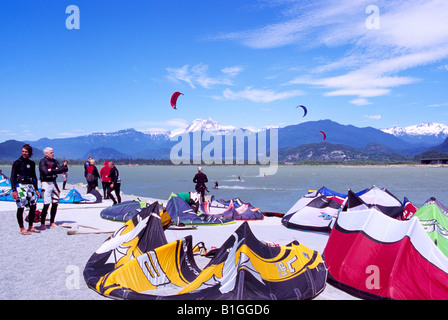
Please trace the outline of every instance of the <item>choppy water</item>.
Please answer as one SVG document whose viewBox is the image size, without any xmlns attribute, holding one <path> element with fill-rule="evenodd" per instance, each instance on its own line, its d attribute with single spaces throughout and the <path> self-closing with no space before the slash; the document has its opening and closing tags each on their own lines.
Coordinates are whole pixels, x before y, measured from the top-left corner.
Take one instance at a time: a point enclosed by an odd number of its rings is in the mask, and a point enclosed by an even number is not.
<svg viewBox="0 0 448 320">
<path fill-rule="evenodd" d="M 211 194 L 220 199 L 228 199 L 238 197 L 259 207 L 266 211 L 286 212 L 296 201 L 310 189 L 317 189 L 324 186 L 340 193 L 347 193 L 348 188 L 356 192 L 375 185 L 381 188 L 386 188 L 402 201 L 406 195 L 415 205 L 420 206 L 430 197 L 435 197 L 448 206 L 448 167 L 426 167 L 422 166 L 400 167 L 393 166 L 355 167 L 325 166 L 281 166 L 276 174 L 266 178 L 259 174 L 259 167 L 253 166 L 207 166 L 203 168 L 209 179 L 208 187 Z M 122 180 L 122 189 L 124 193 L 163 199 L 167 199 L 171 193 L 194 191 L 194 184 L 192 180 L 197 171 L 197 167 L 193 166 L 117 166 Z M 69 171 L 69 183 L 85 182 L 82 166 L 70 166 Z M 6 175 L 10 175 L 10 167 L 0 167 Z M 219 184 L 219 189 L 213 190 L 215 179 Z M 244 181 L 239 181 L 238 176 Z"/>
</svg>

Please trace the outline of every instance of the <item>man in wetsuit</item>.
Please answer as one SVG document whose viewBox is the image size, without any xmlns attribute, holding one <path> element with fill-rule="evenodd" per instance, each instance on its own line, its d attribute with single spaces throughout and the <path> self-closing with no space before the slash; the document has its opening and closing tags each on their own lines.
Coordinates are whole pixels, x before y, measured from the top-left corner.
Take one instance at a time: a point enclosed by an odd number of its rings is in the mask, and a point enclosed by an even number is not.
<svg viewBox="0 0 448 320">
<path fill-rule="evenodd" d="M 119 176 L 119 172 L 115 165 L 113 161 L 109 161 L 108 165 L 110 169 L 109 178 L 110 176 L 111 181 L 108 190 L 108 197 L 113 200 L 113 204 L 121 203 L 121 197 L 120 192 L 121 184 L 121 180 Z M 117 198 L 117 201 L 112 194 L 112 191 L 115 191 L 115 194 Z"/>
<path fill-rule="evenodd" d="M 40 161 L 39 165 L 40 179 L 42 184 L 43 198 L 44 205 L 41 214 L 41 230 L 47 229 L 45 225 L 45 221 L 48 210 L 52 203 L 50 214 L 50 227 L 58 227 L 55 223 L 55 216 L 56 216 L 59 199 L 60 190 L 59 189 L 56 181 L 57 175 L 68 171 L 68 168 L 60 165 L 58 161 L 54 157 L 54 152 L 52 148 L 48 147 L 44 149 L 44 158 Z"/>
<path fill-rule="evenodd" d="M 25 235 L 30 235 L 32 231 L 38 233 L 41 232 L 33 227 L 33 223 L 35 218 L 36 204 L 37 200 L 40 196 L 37 184 L 37 178 L 35 170 L 35 165 L 34 161 L 30 160 L 33 150 L 29 144 L 25 144 L 22 148 L 21 157 L 13 163 L 11 171 L 11 182 L 12 196 L 16 202 L 17 208 L 17 219 L 20 229 L 20 234 Z M 25 207 L 29 207 L 29 227 L 27 231 L 24 227 L 23 214 Z"/>
<path fill-rule="evenodd" d="M 195 190 L 199 193 L 201 194 L 201 201 L 204 202 L 205 202 L 205 192 L 207 189 L 206 185 L 204 184 L 208 182 L 208 179 L 206 175 L 202 172 L 202 168 L 200 166 L 198 169 L 198 173 L 194 176 L 193 181 L 196 185 Z"/>
</svg>

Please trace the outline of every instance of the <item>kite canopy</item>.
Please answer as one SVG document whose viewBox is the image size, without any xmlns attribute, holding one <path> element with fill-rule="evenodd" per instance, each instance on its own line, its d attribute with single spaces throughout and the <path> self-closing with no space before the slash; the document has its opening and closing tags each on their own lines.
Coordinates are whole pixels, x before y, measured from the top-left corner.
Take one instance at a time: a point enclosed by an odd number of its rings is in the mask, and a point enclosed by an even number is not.
<svg viewBox="0 0 448 320">
<path fill-rule="evenodd" d="M 179 196 L 172 193 L 168 201 L 166 209 L 174 224 L 175 225 L 184 225 L 188 226 L 193 225 L 219 225 L 230 224 L 235 223 L 235 220 L 217 217 L 204 213 L 200 213 L 196 214 L 194 210 L 184 199 Z"/>
<path fill-rule="evenodd" d="M 218 250 L 205 268 L 201 271 L 196 264 L 193 253 L 191 236 L 169 243 L 165 239 L 155 203 L 128 221 L 123 227 L 107 240 L 103 244 L 90 258 L 84 270 L 84 277 L 88 286 L 104 296 L 117 299 L 180 300 L 200 299 L 205 300 L 239 300 L 243 299 L 256 300 L 279 299 L 311 299 L 317 296 L 325 287 L 327 272 L 325 264 L 320 254 L 296 242 L 283 246 L 270 246 L 258 240 L 251 231 L 247 222 L 243 223 Z"/>
<path fill-rule="evenodd" d="M 323 135 L 323 139 L 322 141 L 323 143 L 326 139 L 326 137 L 327 137 L 325 132 L 323 131 L 317 131 Z"/>
<path fill-rule="evenodd" d="M 347 194 L 338 193 L 324 186 L 318 190 L 312 191 L 300 198 L 287 212 L 282 219 L 282 224 L 288 228 L 326 232 L 330 232 L 331 230 L 332 223 L 337 214 L 345 208 L 347 201 Z M 367 189 L 357 192 L 357 196 L 363 194 Z"/>
<path fill-rule="evenodd" d="M 0 182 L 0 187 L 12 186 L 11 185 L 11 183 L 9 178 L 4 178 L 6 179 L 1 179 Z"/>
<path fill-rule="evenodd" d="M 87 195 L 83 197 L 74 187 L 73 189 L 69 191 L 67 195 L 63 198 L 59 198 L 59 203 L 77 203 L 79 202 L 100 203 L 102 202 L 102 198 L 100 194 L 97 194 L 98 191 L 95 190 L 95 194 L 87 194 Z"/>
<path fill-rule="evenodd" d="M 121 222 L 125 222 L 131 219 L 148 206 L 150 205 L 145 202 L 138 199 L 129 201 L 125 201 L 121 203 L 116 204 L 102 210 L 100 213 L 101 218 L 108 220 Z M 161 204 L 159 204 L 159 209 L 160 215 L 162 219 L 162 225 L 165 227 L 170 224 L 171 220 L 168 214 Z"/>
<path fill-rule="evenodd" d="M 108 220 L 116 221 L 125 222 L 132 218 L 140 212 L 147 206 L 147 203 L 136 199 L 137 200 L 125 201 L 111 206 L 102 210 L 100 213 L 101 218 Z"/>
<path fill-rule="evenodd" d="M 276 299 L 280 300 L 299 299 L 313 299 L 324 289 L 327 275 L 326 267 L 319 253 L 304 246 L 295 241 L 287 245 L 279 247 L 272 247 L 258 240 L 251 231 L 248 222 L 244 222 L 222 246 L 197 278 L 179 293 L 180 298 L 206 299 L 259 300 Z M 205 284 L 209 284 L 209 288 L 203 289 Z"/>
<path fill-rule="evenodd" d="M 427 235 L 418 219 L 412 219 L 408 221 L 399 221 L 389 217 L 375 209 L 354 210 L 340 213 L 325 248 L 324 255 L 329 274 L 328 279 L 329 283 L 357 297 L 371 299 L 428 300 L 448 299 L 448 260 Z"/>
<path fill-rule="evenodd" d="M 182 93 L 177 91 L 176 93 L 175 91 L 171 97 L 170 103 L 172 108 L 175 109 L 177 109 L 177 101 L 179 96 L 184 94 Z"/>
<path fill-rule="evenodd" d="M 336 192 L 324 186 L 324 187 L 321 188 L 317 190 L 309 190 L 308 194 L 303 195 L 286 213 L 285 216 L 288 215 L 292 214 L 296 212 L 305 206 L 311 201 L 316 198 L 322 195 L 326 196 L 329 199 L 331 199 L 341 204 L 342 204 L 347 196 L 347 194 L 344 194 Z"/>
<path fill-rule="evenodd" d="M 301 105 L 300 105 L 296 108 L 302 108 L 304 112 L 303 116 L 304 118 L 307 114 L 307 108 L 305 106 Z"/>
<path fill-rule="evenodd" d="M 334 191 L 324 187 L 312 193 L 307 194 L 298 200 L 282 219 L 282 224 L 289 228 L 317 231 L 326 232 L 331 232 L 332 226 L 339 212 L 373 208 L 393 218 L 403 220 L 403 216 L 410 217 L 416 211 L 414 206 L 406 198 L 407 202 L 406 207 L 391 193 L 387 189 L 374 186 L 356 193 L 351 190 L 345 195 Z"/>
<path fill-rule="evenodd" d="M 127 285 L 110 287 L 106 284 L 109 279 L 107 275 L 114 272 L 117 267 L 119 270 L 121 266 L 147 252 L 168 243 L 163 230 L 161 220 L 159 213 L 159 204 L 155 202 L 144 209 L 138 214 L 124 224 L 115 234 L 111 236 L 96 250 L 87 263 L 84 272 L 84 278 L 88 286 L 98 292 L 107 296 L 124 298 L 128 291 Z"/>
<path fill-rule="evenodd" d="M 404 206 L 404 210 L 401 216 L 400 220 L 407 220 L 411 219 L 418 210 L 418 209 L 414 204 L 409 201 L 407 197 L 404 197 L 403 206 Z"/>
<path fill-rule="evenodd" d="M 437 247 L 441 250 L 444 255 L 448 257 L 448 208 L 446 207 L 439 201 L 433 197 L 426 201 L 422 207 L 418 209 L 414 216 L 419 219 L 424 229 L 428 234 L 431 239 Z"/>
<path fill-rule="evenodd" d="M 346 203 L 342 204 L 332 199 L 328 199 L 325 195 L 319 195 L 308 203 L 303 207 L 293 213 L 285 215 L 282 219 L 282 224 L 288 228 L 307 230 L 325 232 L 330 232 L 332 221 L 343 208 Z"/>
<path fill-rule="evenodd" d="M 260 220 L 264 219 L 264 216 L 260 209 L 252 206 L 250 203 L 241 203 L 236 206 L 234 201 L 230 200 L 228 204 L 223 207 L 221 206 L 214 206 L 214 202 L 207 202 L 201 203 L 201 211 L 207 214 L 212 215 L 216 217 L 234 220 Z M 221 201 L 220 204 L 224 204 Z"/>
<path fill-rule="evenodd" d="M 359 196 L 350 190 L 349 189 L 348 196 L 347 210 L 354 210 L 362 208 L 374 208 L 390 217 L 395 218 L 399 218 L 403 215 L 404 208 L 403 204 L 391 193 L 387 189 L 383 188 L 381 189 L 376 186 L 373 186 L 360 195 Z"/>
</svg>

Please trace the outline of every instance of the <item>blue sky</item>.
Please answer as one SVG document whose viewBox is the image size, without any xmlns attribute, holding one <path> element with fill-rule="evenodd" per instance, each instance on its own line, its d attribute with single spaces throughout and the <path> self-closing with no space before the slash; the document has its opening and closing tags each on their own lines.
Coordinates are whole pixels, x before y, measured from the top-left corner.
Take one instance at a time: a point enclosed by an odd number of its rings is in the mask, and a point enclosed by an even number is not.
<svg viewBox="0 0 448 320">
<path fill-rule="evenodd" d="M 185 127 L 196 118 L 212 118 L 221 124 L 252 128 L 282 126 L 323 119 L 363 127 L 388 128 L 396 125 L 405 126 L 426 122 L 448 123 L 448 4 L 447 0 L 405 1 L 344 0 L 338 1 L 273 0 L 166 0 L 101 1 L 97 0 L 43 1 L 1 0 L 0 6 L 0 107 L 3 117 L 0 140 L 36 140 L 43 137 L 59 138 L 131 128 L 139 130 L 160 129 L 172 130 Z M 174 91 L 185 93 L 178 100 L 178 110 L 173 110 L 168 103 Z M 307 105 L 309 115 L 304 119 L 297 105 Z M 79 17 L 66 8 L 74 4 L 79 10 Z M 67 29 L 67 19 L 69 25 L 79 20 L 79 29 Z"/>
</svg>

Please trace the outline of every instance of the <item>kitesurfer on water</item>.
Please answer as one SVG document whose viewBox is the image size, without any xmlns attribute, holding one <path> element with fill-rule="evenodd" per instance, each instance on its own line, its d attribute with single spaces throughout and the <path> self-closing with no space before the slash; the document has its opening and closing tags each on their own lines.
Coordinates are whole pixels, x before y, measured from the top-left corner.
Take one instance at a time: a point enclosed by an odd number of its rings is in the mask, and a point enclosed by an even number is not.
<svg viewBox="0 0 448 320">
<path fill-rule="evenodd" d="M 196 185 L 195 190 L 199 193 L 201 194 L 201 201 L 204 202 L 205 202 L 205 193 L 206 189 L 208 192 L 206 185 L 204 184 L 208 182 L 208 180 L 207 175 L 204 174 L 201 167 L 198 168 L 198 173 L 194 176 L 193 181 Z"/>
<path fill-rule="evenodd" d="M 28 143 L 22 146 L 21 157 L 13 163 L 11 171 L 11 180 L 12 196 L 16 202 L 17 208 L 17 219 L 20 229 L 20 234 L 25 235 L 29 235 L 33 232 L 38 233 L 41 232 L 33 227 L 33 223 L 35 218 L 36 204 L 37 200 L 40 196 L 37 184 L 37 178 L 35 170 L 35 163 L 30 159 L 33 153 L 33 149 Z M 24 227 L 23 214 L 25 207 L 29 207 L 29 227 L 27 231 Z"/>
</svg>

